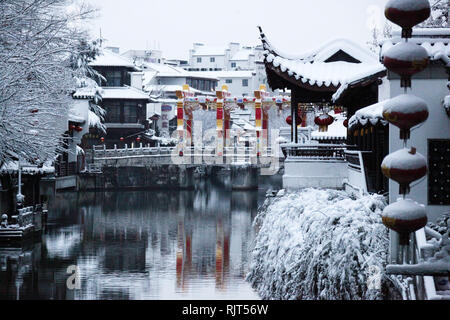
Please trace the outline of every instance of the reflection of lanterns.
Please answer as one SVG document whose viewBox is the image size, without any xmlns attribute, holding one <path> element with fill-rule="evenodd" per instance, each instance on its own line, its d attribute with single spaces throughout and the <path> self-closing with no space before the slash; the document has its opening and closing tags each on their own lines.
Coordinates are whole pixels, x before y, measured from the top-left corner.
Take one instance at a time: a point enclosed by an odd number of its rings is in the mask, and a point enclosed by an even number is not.
<svg viewBox="0 0 450 320">
<path fill-rule="evenodd" d="M 318 124 L 319 128 L 319 132 L 327 132 L 328 130 L 328 126 L 332 124 L 334 122 L 334 118 L 328 114 L 323 114 L 321 115 L 316 117 L 314 121 L 317 126 Z"/>
<path fill-rule="evenodd" d="M 345 119 L 343 123 L 344 127 L 348 128 L 348 119 Z"/>
<path fill-rule="evenodd" d="M 402 38 L 410 38 L 412 35 L 412 27 L 426 20 L 430 16 L 431 10 L 430 5 L 428 0 L 390 0 L 387 4 L 385 10 L 385 15 L 387 19 L 403 28 L 402 29 Z"/>
<path fill-rule="evenodd" d="M 411 87 L 411 76 L 423 70 L 428 66 L 429 60 L 428 54 L 425 48 L 417 44 L 409 42 L 400 42 L 392 47 L 384 54 L 383 63 L 387 69 L 400 75 L 402 80 L 400 85 L 403 87 Z"/>
<path fill-rule="evenodd" d="M 410 199 L 401 199 L 396 202 L 386 207 L 382 214 L 382 221 L 385 226 L 399 233 L 400 237 L 400 245 L 407 245 L 409 241 L 409 234 L 423 228 L 427 223 L 427 216 L 425 208 L 417 203 Z"/>
<path fill-rule="evenodd" d="M 410 184 L 415 181 L 425 176 L 427 172 L 427 162 L 424 156 L 416 152 L 415 148 L 408 149 L 404 148 L 386 156 L 382 163 L 381 168 L 384 175 L 400 184 L 400 194 L 408 194 L 410 190 Z"/>
<path fill-rule="evenodd" d="M 410 139 L 410 129 L 419 124 L 426 121 L 429 115 L 427 104 L 424 100 L 415 96 L 407 94 L 403 94 L 396 97 L 386 102 L 386 103 L 383 109 L 383 117 L 392 124 L 400 128 L 400 139 Z"/>
</svg>

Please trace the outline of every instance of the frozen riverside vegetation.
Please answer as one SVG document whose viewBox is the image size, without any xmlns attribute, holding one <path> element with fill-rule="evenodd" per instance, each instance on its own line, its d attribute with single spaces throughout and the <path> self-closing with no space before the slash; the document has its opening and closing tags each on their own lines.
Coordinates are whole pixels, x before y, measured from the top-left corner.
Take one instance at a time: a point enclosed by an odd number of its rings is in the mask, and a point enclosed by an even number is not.
<svg viewBox="0 0 450 320">
<path fill-rule="evenodd" d="M 388 233 L 381 220 L 381 213 L 387 202 L 379 195 L 368 195 L 355 199 L 343 191 L 310 189 L 287 193 L 283 190 L 278 193 L 276 197 L 267 198 L 253 224 L 258 230 L 252 255 L 252 261 L 247 279 L 263 299 L 300 299 L 304 300 L 321 299 L 381 299 L 398 298 L 401 285 L 396 278 L 384 274 L 388 251 Z"/>
</svg>

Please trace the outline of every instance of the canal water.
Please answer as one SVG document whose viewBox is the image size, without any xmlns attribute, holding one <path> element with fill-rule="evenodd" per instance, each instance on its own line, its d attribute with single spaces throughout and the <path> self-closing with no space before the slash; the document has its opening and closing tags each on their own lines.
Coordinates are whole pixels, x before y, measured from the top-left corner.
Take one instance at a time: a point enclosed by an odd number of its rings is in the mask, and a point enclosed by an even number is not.
<svg viewBox="0 0 450 320">
<path fill-rule="evenodd" d="M 229 191 L 219 186 L 207 185 L 195 191 L 174 191 L 154 190 L 80 193 L 59 193 L 51 201 L 49 209 L 48 228 L 41 241 L 19 248 L 0 248 L 0 299 L 194 299 L 260 299 L 245 280 L 248 270 L 255 231 L 252 226 L 259 205 L 263 202 L 268 187 L 263 185 L 256 191 Z"/>
</svg>

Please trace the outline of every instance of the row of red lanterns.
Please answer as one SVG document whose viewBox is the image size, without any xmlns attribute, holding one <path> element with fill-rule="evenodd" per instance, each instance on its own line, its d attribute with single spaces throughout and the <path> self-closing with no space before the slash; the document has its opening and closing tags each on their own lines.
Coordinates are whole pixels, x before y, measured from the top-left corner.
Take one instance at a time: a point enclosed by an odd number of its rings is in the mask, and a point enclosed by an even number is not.
<svg viewBox="0 0 450 320">
<path fill-rule="evenodd" d="M 385 15 L 388 20 L 402 27 L 402 37 L 406 40 L 391 47 L 384 55 L 383 62 L 387 69 L 401 76 L 401 87 L 405 88 L 405 93 L 390 100 L 384 105 L 382 114 L 385 120 L 400 129 L 400 139 L 404 141 L 404 148 L 386 156 L 381 165 L 382 173 L 399 184 L 399 193 L 403 198 L 385 208 L 382 215 L 382 220 L 385 226 L 399 233 L 400 237 L 400 244 L 404 246 L 409 244 L 409 235 L 425 226 L 427 222 L 427 216 L 425 207 L 410 199 L 406 199 L 406 195 L 410 193 L 410 184 L 426 176 L 427 172 L 427 162 L 424 156 L 418 153 L 415 147 L 406 148 L 407 142 L 410 138 L 410 132 L 412 128 L 426 121 L 429 115 L 427 103 L 422 99 L 410 94 L 406 94 L 406 90 L 411 87 L 411 76 L 423 70 L 428 66 L 429 60 L 427 51 L 421 46 L 415 43 L 407 42 L 407 38 L 412 37 L 412 27 L 426 20 L 430 15 L 431 10 L 428 0 L 391 0 L 386 4 Z"/>
<path fill-rule="evenodd" d="M 80 132 L 83 130 L 83 127 L 75 125 L 69 125 L 69 130 L 73 131 Z"/>
</svg>

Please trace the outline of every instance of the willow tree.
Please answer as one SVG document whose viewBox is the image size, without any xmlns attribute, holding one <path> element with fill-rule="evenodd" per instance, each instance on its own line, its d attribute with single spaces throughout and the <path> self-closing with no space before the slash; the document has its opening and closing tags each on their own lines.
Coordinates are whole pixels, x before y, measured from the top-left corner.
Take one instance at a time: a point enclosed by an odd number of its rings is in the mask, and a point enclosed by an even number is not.
<svg viewBox="0 0 450 320">
<path fill-rule="evenodd" d="M 71 0 L 0 0 L 0 165 L 13 159 L 21 158 L 32 163 L 40 163 L 52 158 L 62 147 L 61 141 L 63 133 L 67 130 L 67 116 L 71 101 L 71 94 L 76 86 L 76 72 L 71 64 L 71 58 L 78 51 L 80 41 L 88 36 L 81 28 L 82 22 L 92 17 L 96 10 L 79 1 Z"/>
</svg>

